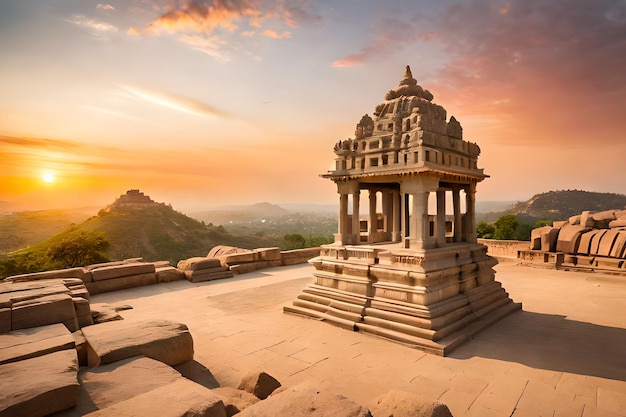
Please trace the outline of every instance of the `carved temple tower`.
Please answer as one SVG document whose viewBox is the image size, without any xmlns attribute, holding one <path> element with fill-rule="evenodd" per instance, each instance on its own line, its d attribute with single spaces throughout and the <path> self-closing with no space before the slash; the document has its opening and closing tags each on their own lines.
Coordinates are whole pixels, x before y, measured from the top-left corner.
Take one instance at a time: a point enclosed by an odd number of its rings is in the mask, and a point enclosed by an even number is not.
<svg viewBox="0 0 626 417">
<path fill-rule="evenodd" d="M 315 283 L 307 287 L 285 312 L 315 317 L 357 331 L 364 331 L 411 345 L 426 351 L 443 355 L 478 331 L 522 306 L 512 302 L 495 277 L 493 266 L 498 262 L 486 254 L 486 247 L 475 242 L 475 202 L 476 184 L 488 176 L 476 165 L 480 149 L 477 144 L 462 140 L 462 125 L 452 116 L 448 122 L 445 108 L 432 103 L 433 95 L 418 85 L 408 66 L 399 85 L 386 94 L 385 101 L 376 107 L 373 119 L 365 114 L 357 125 L 354 139 L 341 140 L 335 145 L 336 163 L 334 170 L 322 175 L 336 183 L 339 196 L 339 222 L 334 244 L 323 247 L 320 256 L 309 261 L 315 268 Z M 361 204 L 363 190 L 368 199 L 365 211 Z"/>
</svg>

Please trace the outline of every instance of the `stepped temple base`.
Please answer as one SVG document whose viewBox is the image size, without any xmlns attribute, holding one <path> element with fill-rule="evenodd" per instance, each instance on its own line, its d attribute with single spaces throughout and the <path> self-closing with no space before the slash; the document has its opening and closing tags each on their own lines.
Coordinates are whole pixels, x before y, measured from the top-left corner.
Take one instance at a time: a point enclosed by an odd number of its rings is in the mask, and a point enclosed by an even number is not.
<svg viewBox="0 0 626 417">
<path fill-rule="evenodd" d="M 485 245 L 471 243 L 450 244 L 443 248 L 417 250 L 401 249 L 398 245 L 342 246 L 331 245 L 323 246 L 320 256 L 309 261 L 315 268 L 315 283 L 305 288 L 292 305 L 284 307 L 284 312 L 315 318 L 355 331 L 362 331 L 408 345 L 426 352 L 443 356 L 478 332 L 511 313 L 521 310 L 521 304 L 513 302 L 499 282 L 495 281 L 495 259 L 487 255 Z"/>
</svg>

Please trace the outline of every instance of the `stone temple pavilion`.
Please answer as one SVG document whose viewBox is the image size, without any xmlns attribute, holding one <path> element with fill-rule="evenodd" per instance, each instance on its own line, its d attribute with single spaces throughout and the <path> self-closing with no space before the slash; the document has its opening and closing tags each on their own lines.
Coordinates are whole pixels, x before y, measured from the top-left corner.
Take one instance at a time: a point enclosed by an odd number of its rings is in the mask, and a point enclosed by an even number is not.
<svg viewBox="0 0 626 417">
<path fill-rule="evenodd" d="M 475 199 L 477 183 L 488 177 L 478 166 L 479 145 L 463 140 L 462 126 L 453 116 L 447 121 L 446 109 L 432 102 L 433 94 L 418 85 L 408 66 L 399 85 L 387 93 L 384 102 L 375 107 L 374 118 L 366 114 L 357 125 L 354 138 L 337 142 L 334 148 L 336 159 L 335 169 L 321 176 L 336 183 L 339 196 L 339 222 L 334 244 L 323 246 L 320 256 L 309 261 L 315 268 L 315 283 L 308 286 L 291 305 L 284 307 L 285 312 L 313 317 L 356 331 L 363 331 L 410 345 L 428 352 L 444 355 L 478 331 L 521 307 L 512 301 L 495 277 L 493 266 L 498 262 L 486 254 L 487 247 L 476 242 L 475 225 Z M 362 204 L 361 193 L 368 205 Z"/>
</svg>

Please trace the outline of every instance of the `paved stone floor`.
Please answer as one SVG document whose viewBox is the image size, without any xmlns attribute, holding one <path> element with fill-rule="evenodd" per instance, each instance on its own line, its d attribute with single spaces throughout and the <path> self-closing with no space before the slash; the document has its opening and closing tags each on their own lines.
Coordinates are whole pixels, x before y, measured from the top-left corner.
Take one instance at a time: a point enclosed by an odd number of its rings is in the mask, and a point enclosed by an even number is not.
<svg viewBox="0 0 626 417">
<path fill-rule="evenodd" d="M 432 355 L 366 334 L 347 331 L 319 321 L 281 313 L 283 305 L 289 304 L 312 279 L 313 268 L 307 264 L 267 269 L 224 280 L 193 284 L 181 281 L 97 295 L 92 298 L 93 303 L 130 304 L 134 309 L 121 312 L 126 320 L 167 319 L 188 324 L 194 339 L 195 360 L 207 367 L 221 386 L 236 386 L 243 375 L 253 370 L 264 370 L 288 386 L 309 380 L 366 406 L 378 395 L 390 389 L 405 390 L 445 402 L 455 417 L 470 416 L 492 417 L 515 416 L 626 416 L 626 279 L 587 273 L 536 269 L 505 262 L 496 266 L 496 277 L 508 291 L 514 301 L 523 303 L 523 311 L 508 316 L 444 358 Z"/>
</svg>

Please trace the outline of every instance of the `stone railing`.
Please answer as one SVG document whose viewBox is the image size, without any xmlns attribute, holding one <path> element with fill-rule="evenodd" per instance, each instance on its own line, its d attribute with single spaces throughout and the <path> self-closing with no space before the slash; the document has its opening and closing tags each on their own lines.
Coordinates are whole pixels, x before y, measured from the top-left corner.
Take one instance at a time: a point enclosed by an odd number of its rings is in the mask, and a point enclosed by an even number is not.
<svg viewBox="0 0 626 417">
<path fill-rule="evenodd" d="M 480 239 L 477 239 L 478 243 L 487 246 L 487 254 L 492 257 L 506 259 L 518 259 L 518 251 L 523 250 L 528 250 L 530 246 L 530 242 L 526 241 L 508 240 Z"/>
</svg>

